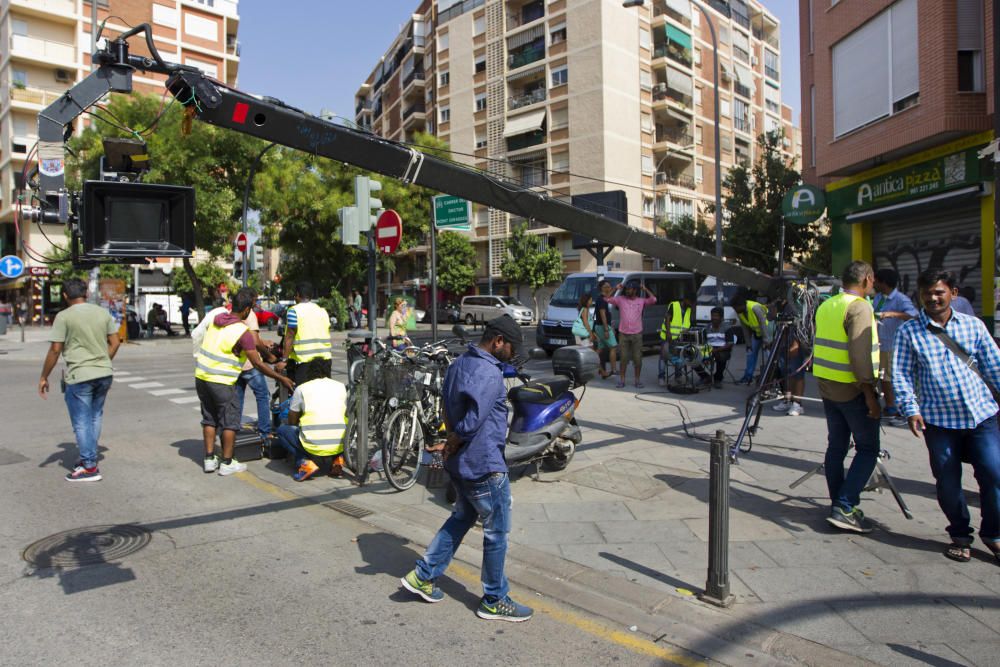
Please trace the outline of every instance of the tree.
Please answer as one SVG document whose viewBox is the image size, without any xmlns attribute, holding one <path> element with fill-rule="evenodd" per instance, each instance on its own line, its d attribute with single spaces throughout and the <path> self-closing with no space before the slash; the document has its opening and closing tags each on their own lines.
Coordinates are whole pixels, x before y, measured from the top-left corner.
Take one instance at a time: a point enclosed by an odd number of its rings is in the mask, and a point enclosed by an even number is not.
<svg viewBox="0 0 1000 667">
<path fill-rule="evenodd" d="M 561 280 L 563 275 L 562 256 L 556 248 L 541 249 L 538 236 L 527 234 L 527 224 L 522 224 L 513 228 L 507 242 L 507 255 L 503 260 L 500 267 L 501 275 L 509 282 L 517 286 L 526 285 L 531 289 L 534 307 L 533 312 L 537 315 L 539 311 L 537 297 L 537 291 L 545 285 Z"/>
<path fill-rule="evenodd" d="M 475 273 L 478 267 L 476 252 L 469 239 L 465 235 L 450 231 L 445 231 L 438 234 L 437 243 L 437 286 L 446 292 L 456 295 L 464 294 L 475 282 Z"/>
<path fill-rule="evenodd" d="M 726 255 L 746 266 L 770 273 L 774 272 L 777 264 L 778 248 L 782 211 L 782 200 L 787 192 L 801 181 L 800 175 L 781 155 L 782 132 L 772 131 L 758 136 L 759 158 L 749 169 L 743 165 L 737 165 L 730 170 L 723 183 L 725 192 L 724 205 L 730 221 L 725 230 Z M 819 228 L 818 222 L 804 226 L 788 224 L 785 228 L 785 257 L 789 259 L 802 256 L 814 247 Z"/>
<path fill-rule="evenodd" d="M 196 289 L 187 271 L 175 271 L 171 274 L 170 287 L 177 294 L 190 293 L 195 296 L 199 288 L 213 295 L 217 287 L 224 283 L 231 294 L 237 289 L 237 285 L 227 270 L 213 262 L 208 262 L 201 262 L 192 266 L 200 287 Z M 199 313 L 206 312 L 202 309 Z"/>
<path fill-rule="evenodd" d="M 68 187 L 77 188 L 81 180 L 97 178 L 103 149 L 101 141 L 104 137 L 140 137 L 147 142 L 151 168 L 143 180 L 150 183 L 167 183 L 192 186 L 196 189 L 195 246 L 213 257 L 220 257 L 231 251 L 231 240 L 239 229 L 243 193 L 249 166 L 265 143 L 253 137 L 200 122 L 192 123 L 180 106 L 171 101 L 164 108 L 161 96 L 135 94 L 127 96 L 112 96 L 105 109 L 95 112 L 95 118 L 103 119 L 69 141 L 74 156 L 67 170 Z M 185 258 L 184 267 L 192 284 L 200 283 L 192 263 Z M 196 307 L 203 313 L 202 288 L 195 289 Z"/>
<path fill-rule="evenodd" d="M 665 232 L 666 236 L 670 239 L 705 252 L 714 253 L 715 249 L 714 234 L 702 220 L 690 215 L 683 215 L 676 218 L 663 218 L 657 223 Z"/>
</svg>

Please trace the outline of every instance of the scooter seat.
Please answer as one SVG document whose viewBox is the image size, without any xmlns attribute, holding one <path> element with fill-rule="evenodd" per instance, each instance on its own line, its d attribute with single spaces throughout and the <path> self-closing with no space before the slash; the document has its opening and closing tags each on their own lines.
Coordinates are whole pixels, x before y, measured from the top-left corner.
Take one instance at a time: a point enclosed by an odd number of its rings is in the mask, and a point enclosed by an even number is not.
<svg viewBox="0 0 1000 667">
<path fill-rule="evenodd" d="M 507 395 L 512 402 L 539 403 L 552 403 L 571 389 L 572 379 L 559 377 L 534 381 L 512 388 Z"/>
</svg>

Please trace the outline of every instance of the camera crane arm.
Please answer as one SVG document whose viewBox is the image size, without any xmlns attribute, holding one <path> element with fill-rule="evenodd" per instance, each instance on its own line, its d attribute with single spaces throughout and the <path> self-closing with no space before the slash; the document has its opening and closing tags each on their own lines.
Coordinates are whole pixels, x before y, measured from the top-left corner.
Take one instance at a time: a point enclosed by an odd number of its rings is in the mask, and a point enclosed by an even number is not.
<svg viewBox="0 0 1000 667">
<path fill-rule="evenodd" d="M 94 72 L 39 115 L 40 186 L 47 201 L 63 190 L 62 147 L 64 127 L 107 92 L 131 92 L 131 73 L 136 70 L 166 74 L 168 91 L 199 120 L 319 156 L 333 159 L 397 179 L 461 197 L 485 205 L 668 262 L 725 281 L 744 285 L 765 294 L 773 291 L 774 281 L 770 276 L 571 205 L 513 183 L 361 131 L 315 117 L 272 98 L 249 95 L 213 80 L 196 68 L 164 62 L 152 46 L 153 59 L 129 55 L 126 38 L 144 30 L 150 42 L 148 26 L 140 25 L 117 38 L 109 47 L 93 55 L 100 65 Z M 46 167 L 42 155 L 53 155 L 58 142 L 58 169 Z"/>
</svg>

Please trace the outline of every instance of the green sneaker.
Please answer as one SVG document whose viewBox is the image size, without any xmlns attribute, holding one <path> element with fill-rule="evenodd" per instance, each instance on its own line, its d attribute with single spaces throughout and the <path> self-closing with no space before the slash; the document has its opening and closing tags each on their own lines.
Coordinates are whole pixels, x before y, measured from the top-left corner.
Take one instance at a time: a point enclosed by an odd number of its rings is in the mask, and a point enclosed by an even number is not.
<svg viewBox="0 0 1000 667">
<path fill-rule="evenodd" d="M 517 603 L 508 596 L 493 602 L 488 602 L 485 597 L 481 601 L 476 613 L 479 618 L 490 620 L 501 620 L 511 622 L 521 622 L 529 620 L 533 614 L 533 610 L 526 606 Z"/>
<path fill-rule="evenodd" d="M 872 527 L 865 519 L 863 512 L 857 507 L 853 508 L 850 512 L 845 512 L 841 507 L 833 507 L 830 516 L 826 519 L 831 525 L 839 529 L 863 534 L 872 532 Z"/>
<path fill-rule="evenodd" d="M 430 581 L 421 581 L 417 575 L 416 571 L 412 570 L 400 580 L 403 587 L 422 598 L 427 602 L 432 603 L 441 602 L 444 598 L 444 593 Z"/>
</svg>

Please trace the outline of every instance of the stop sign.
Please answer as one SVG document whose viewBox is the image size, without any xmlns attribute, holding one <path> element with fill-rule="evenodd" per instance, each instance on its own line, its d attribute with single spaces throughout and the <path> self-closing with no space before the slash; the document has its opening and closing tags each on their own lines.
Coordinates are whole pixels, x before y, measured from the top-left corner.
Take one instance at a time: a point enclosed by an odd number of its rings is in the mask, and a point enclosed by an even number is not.
<svg viewBox="0 0 1000 667">
<path fill-rule="evenodd" d="M 241 232 L 236 237 L 235 245 L 238 252 L 245 253 L 247 249 L 247 237 L 245 233 Z"/>
<path fill-rule="evenodd" d="M 376 244 L 380 252 L 384 254 L 391 254 L 395 252 L 400 244 L 402 232 L 402 226 L 401 219 L 397 212 L 391 209 L 383 212 L 379 217 L 376 224 Z"/>
</svg>

